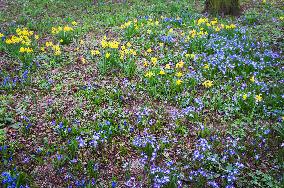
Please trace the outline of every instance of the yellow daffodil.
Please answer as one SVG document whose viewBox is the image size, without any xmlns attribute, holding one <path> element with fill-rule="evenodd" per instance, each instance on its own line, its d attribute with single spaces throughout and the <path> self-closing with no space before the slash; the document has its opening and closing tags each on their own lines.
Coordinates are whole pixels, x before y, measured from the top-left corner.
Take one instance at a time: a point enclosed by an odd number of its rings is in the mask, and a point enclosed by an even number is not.
<svg viewBox="0 0 284 188">
<path fill-rule="evenodd" d="M 184 64 L 183 60 L 182 62 L 181 60 L 180 62 L 176 64 L 176 68 L 183 68 Z"/>
<path fill-rule="evenodd" d="M 217 26 L 215 29 L 216 32 L 219 32 L 220 30 L 219 26 L 218 28 Z"/>
<path fill-rule="evenodd" d="M 109 47 L 113 49 L 118 49 L 119 45 L 119 42 L 115 41 L 111 41 L 110 43 L 109 41 Z"/>
<path fill-rule="evenodd" d="M 53 43 L 51 42 L 46 41 L 48 42 L 45 43 L 46 47 L 49 47 L 53 45 Z"/>
<path fill-rule="evenodd" d="M 146 60 L 143 64 L 144 67 L 148 67 L 148 62 Z"/>
<path fill-rule="evenodd" d="M 253 75 L 250 79 L 250 81 L 254 83 L 255 81 L 255 77 Z"/>
<path fill-rule="evenodd" d="M 262 101 L 262 97 L 260 93 L 259 95 L 256 95 L 255 98 L 256 102 L 261 102 Z"/>
<path fill-rule="evenodd" d="M 83 56 L 81 59 L 81 62 L 84 64 L 86 64 L 86 60 Z"/>
<path fill-rule="evenodd" d="M 166 64 L 165 68 L 167 69 L 171 69 L 171 68 L 170 64 Z"/>
<path fill-rule="evenodd" d="M 104 48 L 108 47 L 108 42 L 106 40 L 102 40 L 101 43 L 102 47 Z"/>
<path fill-rule="evenodd" d="M 247 98 L 247 94 L 243 94 L 242 98 L 244 99 L 242 100 L 246 100 Z"/>
<path fill-rule="evenodd" d="M 154 73 L 150 71 L 148 71 L 145 75 L 145 77 L 150 78 L 155 75 L 154 74 Z"/>
<path fill-rule="evenodd" d="M 75 22 L 74 20 L 71 24 L 74 26 L 78 25 L 77 24 L 76 20 Z"/>
<path fill-rule="evenodd" d="M 151 60 L 151 62 L 154 64 L 152 65 L 156 65 L 156 64 L 158 60 L 156 57 L 152 57 Z"/>
<path fill-rule="evenodd" d="M 0 37 L 1 39 L 4 35 L 5 34 L 0 33 Z"/>
<path fill-rule="evenodd" d="M 164 70 L 160 70 L 159 74 L 161 75 L 165 75 L 165 71 Z"/>
<path fill-rule="evenodd" d="M 34 37 L 37 41 L 39 39 L 39 35 L 35 35 Z"/>
<path fill-rule="evenodd" d="M 91 50 L 91 55 L 94 55 L 92 56 L 96 55 L 100 55 L 100 51 L 98 50 Z"/>
<path fill-rule="evenodd" d="M 202 85 L 207 88 L 214 86 L 213 85 L 213 81 L 207 80 L 203 82 Z"/>
<path fill-rule="evenodd" d="M 178 77 L 182 77 L 183 75 L 183 73 L 181 72 L 177 72 L 176 75 Z"/>
<path fill-rule="evenodd" d="M 207 64 L 205 64 L 203 68 L 205 69 L 209 69 L 209 65 Z"/>
<path fill-rule="evenodd" d="M 152 49 L 150 48 L 146 51 L 149 53 L 153 52 L 152 51 Z"/>
<path fill-rule="evenodd" d="M 73 28 L 68 26 L 65 26 L 63 29 L 63 31 L 68 32 L 73 30 Z"/>
<path fill-rule="evenodd" d="M 58 56 L 61 55 L 61 51 L 57 50 L 59 51 L 55 51 L 54 54 L 54 55 Z"/>
<path fill-rule="evenodd" d="M 33 49 L 31 48 L 26 48 L 26 52 L 28 53 L 32 53 L 33 51 Z"/>
<path fill-rule="evenodd" d="M 109 58 L 111 54 L 107 52 L 105 56 L 107 59 Z"/>
<path fill-rule="evenodd" d="M 19 51 L 20 53 L 24 53 L 26 51 L 24 47 L 21 47 Z"/>
<path fill-rule="evenodd" d="M 177 81 L 176 79 L 176 85 L 181 85 L 182 84 L 182 80 L 178 79 Z"/>
</svg>

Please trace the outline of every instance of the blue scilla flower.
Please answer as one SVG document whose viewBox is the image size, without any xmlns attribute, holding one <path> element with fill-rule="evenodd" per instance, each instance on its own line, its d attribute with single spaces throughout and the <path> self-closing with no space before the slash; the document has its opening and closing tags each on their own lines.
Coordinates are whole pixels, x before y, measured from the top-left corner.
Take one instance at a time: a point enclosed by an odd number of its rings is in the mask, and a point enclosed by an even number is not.
<svg viewBox="0 0 284 188">
<path fill-rule="evenodd" d="M 117 186 L 117 182 L 113 181 L 111 187 L 114 188 Z"/>
</svg>

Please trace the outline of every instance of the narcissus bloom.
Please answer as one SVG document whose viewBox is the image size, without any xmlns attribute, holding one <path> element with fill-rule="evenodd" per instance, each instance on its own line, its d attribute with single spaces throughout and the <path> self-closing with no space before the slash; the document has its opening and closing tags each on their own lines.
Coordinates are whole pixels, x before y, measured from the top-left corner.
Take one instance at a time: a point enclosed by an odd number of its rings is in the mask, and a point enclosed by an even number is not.
<svg viewBox="0 0 284 188">
<path fill-rule="evenodd" d="M 109 58 L 111 54 L 107 52 L 105 56 L 107 59 Z"/>
<path fill-rule="evenodd" d="M 181 72 L 177 72 L 176 75 L 178 77 L 182 77 L 183 75 L 183 73 Z"/>
<path fill-rule="evenodd" d="M 151 61 L 155 66 L 156 64 L 158 59 L 156 57 L 152 57 L 151 60 Z"/>
<path fill-rule="evenodd" d="M 146 51 L 149 53 L 153 52 L 152 51 L 152 49 L 150 48 Z"/>
<path fill-rule="evenodd" d="M 25 48 L 23 47 L 21 47 L 19 51 L 20 53 L 24 53 L 25 52 Z"/>
<path fill-rule="evenodd" d="M 165 75 L 165 71 L 164 70 L 160 70 L 159 74 L 161 75 Z"/>
<path fill-rule="evenodd" d="M 176 64 L 176 68 L 183 68 L 184 64 L 183 60 L 182 62 L 181 60 L 180 62 Z"/>
<path fill-rule="evenodd" d="M 255 97 L 256 102 L 261 102 L 263 99 L 261 95 L 261 94 L 257 95 Z"/>
<path fill-rule="evenodd" d="M 242 100 L 246 100 L 247 98 L 247 94 L 243 94 L 242 98 L 244 99 Z"/>
<path fill-rule="evenodd" d="M 209 69 L 209 65 L 207 64 L 205 64 L 204 67 L 204 69 Z"/>
<path fill-rule="evenodd" d="M 113 49 L 118 49 L 119 45 L 119 42 L 115 41 L 112 41 L 108 43 L 109 47 Z"/>
<path fill-rule="evenodd" d="M 207 80 L 205 81 L 201 84 L 207 88 L 208 88 L 213 86 L 213 81 Z"/>
<path fill-rule="evenodd" d="M 54 44 L 51 42 L 47 42 L 45 43 L 46 47 L 52 46 Z"/>
<path fill-rule="evenodd" d="M 100 55 L 100 51 L 98 50 L 91 50 L 91 54 L 94 55 Z"/>
<path fill-rule="evenodd" d="M 148 71 L 145 75 L 145 77 L 152 78 L 150 77 L 154 76 L 154 73 L 152 71 Z"/>
<path fill-rule="evenodd" d="M 102 40 L 101 43 L 102 47 L 104 48 L 108 47 L 108 42 L 106 40 Z"/>
<path fill-rule="evenodd" d="M 182 84 L 182 80 L 178 79 L 177 81 L 176 79 L 176 85 L 181 85 Z"/>
<path fill-rule="evenodd" d="M 74 20 L 71 24 L 74 26 L 78 25 L 77 24 L 76 20 L 75 22 Z"/>
<path fill-rule="evenodd" d="M 147 61 L 146 60 L 143 64 L 144 67 L 148 67 L 148 65 L 149 65 Z"/>
<path fill-rule="evenodd" d="M 167 69 L 171 69 L 171 68 L 170 64 L 166 64 L 165 68 Z"/>
</svg>

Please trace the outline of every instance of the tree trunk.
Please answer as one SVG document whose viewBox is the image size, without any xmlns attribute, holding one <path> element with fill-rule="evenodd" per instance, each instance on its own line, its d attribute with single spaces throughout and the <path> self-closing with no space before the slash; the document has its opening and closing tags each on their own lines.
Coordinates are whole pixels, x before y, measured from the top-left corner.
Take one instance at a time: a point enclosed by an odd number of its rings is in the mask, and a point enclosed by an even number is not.
<svg viewBox="0 0 284 188">
<path fill-rule="evenodd" d="M 239 0 L 206 0 L 205 5 L 205 11 L 209 12 L 210 13 L 216 14 L 231 15 L 238 15 L 240 12 L 240 5 Z"/>
</svg>

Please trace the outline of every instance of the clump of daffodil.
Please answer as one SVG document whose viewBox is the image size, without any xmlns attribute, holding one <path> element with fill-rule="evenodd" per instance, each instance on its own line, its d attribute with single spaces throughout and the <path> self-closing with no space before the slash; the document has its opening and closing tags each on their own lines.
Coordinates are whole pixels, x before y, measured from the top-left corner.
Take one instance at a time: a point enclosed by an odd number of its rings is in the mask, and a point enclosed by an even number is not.
<svg viewBox="0 0 284 188">
<path fill-rule="evenodd" d="M 68 25 L 67 25 L 62 27 L 63 26 L 53 27 L 51 29 L 51 33 L 56 36 L 57 36 L 57 37 L 60 41 L 61 44 L 67 44 L 71 43 L 74 36 L 74 28 Z"/>
<path fill-rule="evenodd" d="M 5 40 L 5 43 L 10 45 L 10 44 L 14 45 L 12 44 L 21 44 L 26 46 L 30 46 L 32 41 L 30 37 L 35 33 L 32 31 L 30 31 L 26 28 L 20 29 L 22 28 L 17 28 L 16 31 L 17 35 L 13 35 L 9 37 Z M 2 35 L 1 37 L 5 36 L 2 34 L 1 34 Z"/>
<path fill-rule="evenodd" d="M 132 23 L 132 21 L 127 21 L 129 22 L 126 22 L 119 27 L 122 29 L 124 29 L 129 27 Z"/>
<path fill-rule="evenodd" d="M 255 96 L 256 103 L 257 102 L 261 102 L 263 99 L 261 95 L 262 94 L 259 94 Z"/>
<path fill-rule="evenodd" d="M 207 88 L 209 88 L 213 86 L 213 81 L 207 80 L 203 82 L 202 85 Z"/>
<path fill-rule="evenodd" d="M 32 53 L 33 51 L 33 49 L 29 47 L 25 48 L 27 47 L 21 47 L 19 50 L 20 53 Z"/>
</svg>

